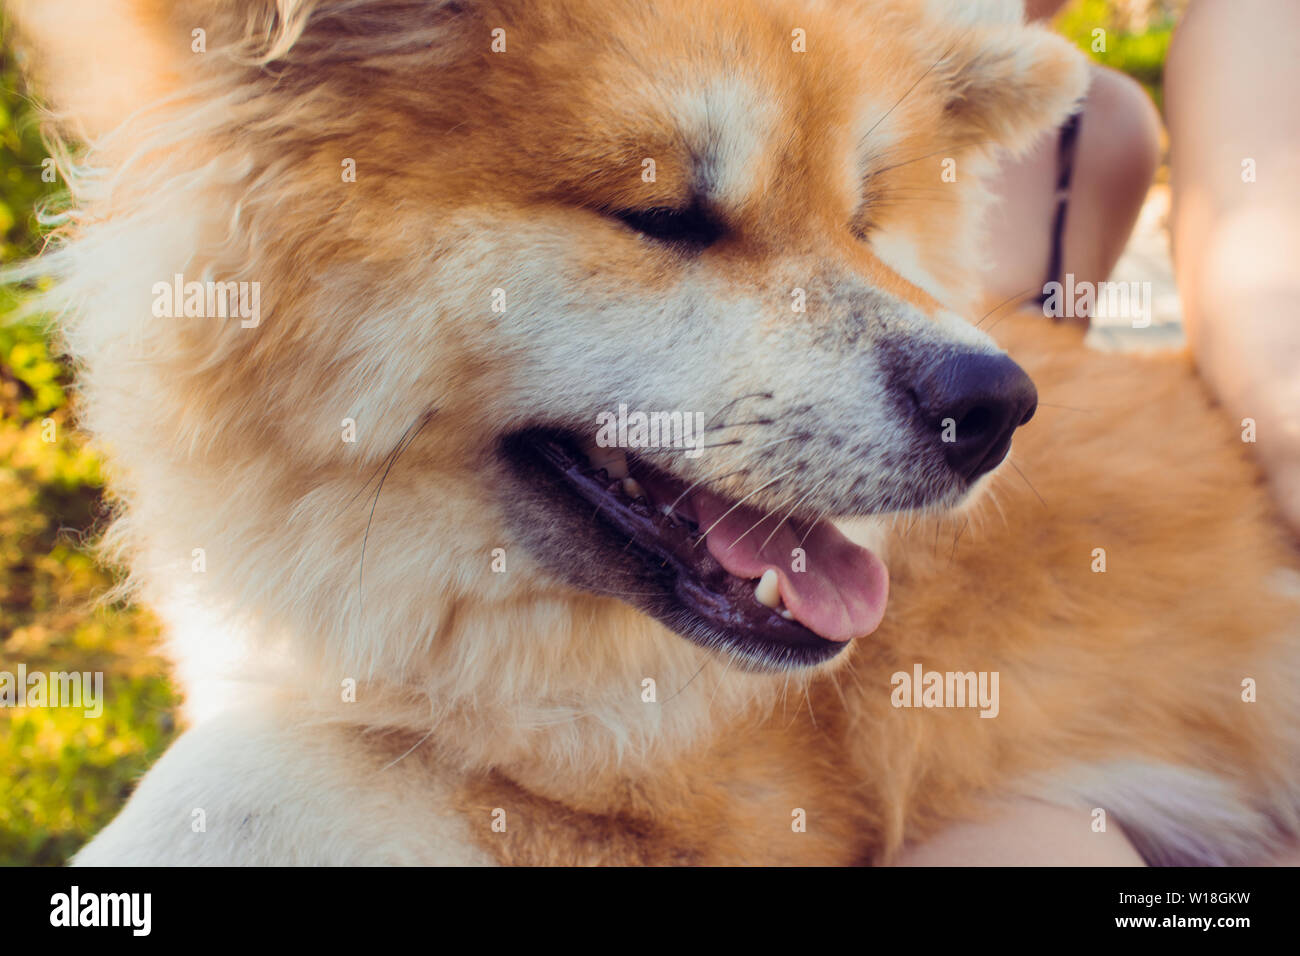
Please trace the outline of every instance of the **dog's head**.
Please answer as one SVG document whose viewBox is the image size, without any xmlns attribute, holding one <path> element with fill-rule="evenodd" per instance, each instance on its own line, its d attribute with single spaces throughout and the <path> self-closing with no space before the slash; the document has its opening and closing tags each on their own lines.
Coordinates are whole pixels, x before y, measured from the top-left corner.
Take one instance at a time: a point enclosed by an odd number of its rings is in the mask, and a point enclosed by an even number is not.
<svg viewBox="0 0 1300 956">
<path fill-rule="evenodd" d="M 87 185 L 81 224 L 63 255 L 71 347 L 85 368 L 89 424 L 110 448 L 127 508 L 119 538 L 146 583 L 332 653 L 342 671 L 411 676 L 481 693 L 489 682 L 546 698 L 575 653 L 639 677 L 666 661 L 687 677 L 702 653 L 644 617 L 750 665 L 778 668 L 822 662 L 880 623 L 887 584 L 881 560 L 835 530 L 833 519 L 958 505 L 1007 452 L 1013 431 L 1034 412 L 1034 386 L 968 319 L 976 284 L 982 181 L 998 148 L 1019 149 L 1063 119 L 1082 90 L 1083 67 L 1061 39 L 1018 23 L 957 21 L 911 0 L 591 0 L 185 0 L 125 5 L 120 19 L 76 28 L 118 57 L 99 81 L 36 9 L 30 30 L 56 100 L 104 132 L 125 117 L 95 155 L 111 172 Z M 248 282 L 196 299 L 188 282 Z M 567 700 L 604 693 L 573 682 Z"/>
</svg>

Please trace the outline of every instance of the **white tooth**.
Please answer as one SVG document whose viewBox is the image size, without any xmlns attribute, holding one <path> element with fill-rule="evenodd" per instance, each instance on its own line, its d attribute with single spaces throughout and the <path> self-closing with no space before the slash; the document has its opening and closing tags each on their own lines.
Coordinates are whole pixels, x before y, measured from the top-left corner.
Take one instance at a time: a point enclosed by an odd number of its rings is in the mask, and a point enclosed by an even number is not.
<svg viewBox="0 0 1300 956">
<path fill-rule="evenodd" d="M 779 615 L 784 619 L 788 620 L 794 620 L 794 616 L 788 609 L 784 608 L 780 608 L 778 611 Z"/>
<path fill-rule="evenodd" d="M 604 449 L 606 456 L 599 466 L 604 468 L 611 479 L 628 479 L 629 471 L 625 453 L 617 449 Z"/>
<path fill-rule="evenodd" d="M 645 493 L 643 489 L 636 480 L 630 477 L 625 477 L 622 482 L 622 488 L 625 494 L 634 499 L 645 498 Z"/>
<path fill-rule="evenodd" d="M 625 451 L 617 448 L 602 448 L 593 442 L 589 442 L 584 445 L 583 451 L 594 469 L 604 469 L 611 478 L 616 480 L 626 478 L 629 474 Z"/>
<path fill-rule="evenodd" d="M 755 598 L 763 605 L 774 609 L 780 606 L 780 596 L 777 571 L 773 567 L 765 570 L 755 589 Z"/>
</svg>

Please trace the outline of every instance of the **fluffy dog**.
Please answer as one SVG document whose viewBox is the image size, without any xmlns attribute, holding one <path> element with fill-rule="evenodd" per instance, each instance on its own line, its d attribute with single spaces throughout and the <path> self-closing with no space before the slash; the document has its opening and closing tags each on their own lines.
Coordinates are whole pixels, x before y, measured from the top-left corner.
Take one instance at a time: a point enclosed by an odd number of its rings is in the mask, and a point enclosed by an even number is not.
<svg viewBox="0 0 1300 956">
<path fill-rule="evenodd" d="M 984 317 L 978 282 L 985 175 L 1067 117 L 1086 84 L 1084 65 L 1061 38 L 1023 25 L 1013 4 L 883 0 L 125 0 L 14 5 L 50 101 L 93 149 L 64 163 L 75 201 L 59 245 L 33 267 L 52 273 L 63 338 L 80 371 L 82 420 L 108 455 L 118 512 L 105 541 L 138 595 L 163 615 L 194 723 L 143 780 L 122 814 L 77 856 L 78 863 L 889 863 L 902 848 L 1015 793 L 1109 813 L 1150 863 L 1235 863 L 1259 858 L 1300 829 L 1296 558 L 1277 529 L 1238 430 L 1213 409 L 1186 360 L 1086 353 L 1077 330 L 1031 315 Z M 937 708 L 906 678 L 931 672 L 997 676 L 997 706 Z M 673 433 L 647 442 L 638 411 Z"/>
</svg>

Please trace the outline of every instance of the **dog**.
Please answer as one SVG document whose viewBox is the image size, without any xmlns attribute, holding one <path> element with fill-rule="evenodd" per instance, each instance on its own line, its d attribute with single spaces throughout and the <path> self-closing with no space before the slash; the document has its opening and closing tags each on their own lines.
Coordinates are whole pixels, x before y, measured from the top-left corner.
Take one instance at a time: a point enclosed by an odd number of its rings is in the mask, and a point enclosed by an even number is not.
<svg viewBox="0 0 1300 956">
<path fill-rule="evenodd" d="M 1264 858 L 1300 833 L 1298 560 L 1268 504 L 1238 427 L 1213 406 L 1185 356 L 1108 355 L 1084 350 L 1080 329 L 980 301 L 981 225 L 996 164 L 1060 125 L 1084 94 L 1086 66 L 1067 43 L 997 0 L 655 0 L 18 0 L 9 4 L 37 79 L 66 132 L 93 145 L 62 156 L 72 207 L 50 251 L 29 267 L 55 278 L 48 302 L 79 376 L 81 421 L 107 455 L 116 512 L 103 548 L 130 570 L 126 587 L 164 620 L 191 725 L 142 780 L 119 816 L 75 857 L 76 864 L 887 864 L 952 824 L 983 819 L 999 801 L 1026 795 L 1077 810 L 1083 828 L 1103 809 L 1150 864 L 1239 864 Z"/>
</svg>

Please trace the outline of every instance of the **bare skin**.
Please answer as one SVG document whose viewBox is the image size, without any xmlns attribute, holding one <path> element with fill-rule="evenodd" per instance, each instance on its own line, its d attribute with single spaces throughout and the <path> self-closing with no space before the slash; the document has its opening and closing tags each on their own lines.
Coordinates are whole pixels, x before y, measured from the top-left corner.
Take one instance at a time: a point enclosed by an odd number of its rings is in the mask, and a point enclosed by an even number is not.
<svg viewBox="0 0 1300 956">
<path fill-rule="evenodd" d="M 905 850 L 898 861 L 900 866 L 1144 866 L 1143 861 L 1119 828 L 1112 823 L 1103 832 L 1094 831 L 1092 813 L 1086 809 L 1072 809 L 1038 801 L 1026 799 L 1007 804 L 990 822 L 954 825 L 926 843 Z"/>
<path fill-rule="evenodd" d="M 1300 83 L 1300 7 L 1291 0 L 1203 0 L 1191 6 L 1175 37 L 1166 66 L 1166 102 L 1172 154 L 1175 265 L 1188 335 L 1201 371 L 1234 418 L 1255 420 L 1256 451 L 1287 520 L 1300 532 L 1300 271 L 1300 113 L 1292 99 Z"/>
</svg>

